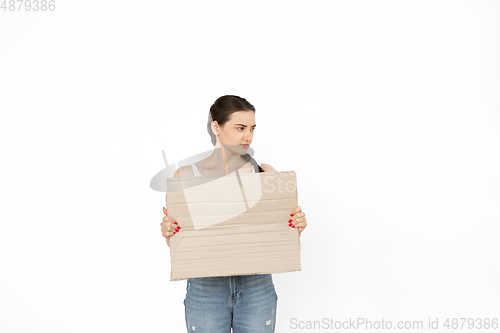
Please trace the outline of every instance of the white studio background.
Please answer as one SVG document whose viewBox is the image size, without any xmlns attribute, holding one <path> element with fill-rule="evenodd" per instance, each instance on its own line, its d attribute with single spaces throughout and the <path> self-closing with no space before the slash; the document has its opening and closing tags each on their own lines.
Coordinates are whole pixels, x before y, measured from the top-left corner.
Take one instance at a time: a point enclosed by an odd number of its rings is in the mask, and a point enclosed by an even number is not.
<svg viewBox="0 0 500 333">
<path fill-rule="evenodd" d="M 257 159 L 280 170 L 297 172 L 299 204 L 307 215 L 309 225 L 301 237 L 302 271 L 272 275 L 279 296 L 276 332 L 315 331 L 291 327 L 329 318 L 343 320 L 362 318 L 373 321 L 423 320 L 439 318 L 440 326 L 446 318 L 498 318 L 500 311 L 500 246 L 498 241 L 500 216 L 500 1 L 445 1 L 147 1 L 59 1 L 51 12 L 0 9 L 0 331 L 5 333 L 64 332 L 185 332 L 184 304 L 186 282 L 170 282 L 170 254 L 159 227 L 166 194 L 149 188 L 150 179 L 165 166 L 160 150 L 164 149 L 171 163 L 213 148 L 206 130 L 209 106 L 221 95 L 236 94 L 255 104 L 257 127 L 252 145 Z"/>
</svg>

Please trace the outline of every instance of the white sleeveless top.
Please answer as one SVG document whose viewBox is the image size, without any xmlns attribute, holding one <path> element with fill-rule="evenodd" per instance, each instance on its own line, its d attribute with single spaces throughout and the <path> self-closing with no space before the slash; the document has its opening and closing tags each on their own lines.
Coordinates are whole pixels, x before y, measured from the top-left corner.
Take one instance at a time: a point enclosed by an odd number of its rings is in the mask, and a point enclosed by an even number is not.
<svg viewBox="0 0 500 333">
<path fill-rule="evenodd" d="M 195 177 L 202 176 L 195 164 L 196 163 L 191 163 L 193 164 L 190 164 L 193 170 L 194 175 Z M 259 166 L 260 166 L 260 162 L 255 158 L 254 159 Z M 252 173 L 255 173 L 255 168 L 253 168 L 252 171 Z"/>
</svg>

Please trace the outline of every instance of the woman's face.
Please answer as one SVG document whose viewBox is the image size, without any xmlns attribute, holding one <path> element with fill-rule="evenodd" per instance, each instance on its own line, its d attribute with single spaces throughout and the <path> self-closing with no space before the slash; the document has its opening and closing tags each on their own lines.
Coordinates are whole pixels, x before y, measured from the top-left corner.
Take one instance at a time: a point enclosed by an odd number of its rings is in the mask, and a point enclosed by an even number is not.
<svg viewBox="0 0 500 333">
<path fill-rule="evenodd" d="M 251 145 L 253 134 L 256 125 L 255 122 L 255 113 L 252 111 L 239 111 L 231 114 L 231 119 L 225 123 L 223 127 L 220 127 L 219 138 L 222 144 L 235 154 L 245 155 L 248 148 L 241 145 L 244 144 Z"/>
</svg>

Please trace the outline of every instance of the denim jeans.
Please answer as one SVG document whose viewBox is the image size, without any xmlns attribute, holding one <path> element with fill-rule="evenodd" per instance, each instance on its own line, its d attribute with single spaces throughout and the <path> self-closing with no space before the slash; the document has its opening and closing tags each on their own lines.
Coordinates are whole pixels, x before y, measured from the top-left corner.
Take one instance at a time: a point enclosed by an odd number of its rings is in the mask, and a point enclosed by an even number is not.
<svg viewBox="0 0 500 333">
<path fill-rule="evenodd" d="M 186 325 L 188 333 L 230 333 L 232 327 L 234 333 L 253 333 L 274 332 L 275 326 L 277 302 L 277 298 L 271 274 L 260 274 L 256 275 L 245 275 L 218 277 L 210 277 L 187 279 L 186 296 L 184 301 Z"/>
</svg>

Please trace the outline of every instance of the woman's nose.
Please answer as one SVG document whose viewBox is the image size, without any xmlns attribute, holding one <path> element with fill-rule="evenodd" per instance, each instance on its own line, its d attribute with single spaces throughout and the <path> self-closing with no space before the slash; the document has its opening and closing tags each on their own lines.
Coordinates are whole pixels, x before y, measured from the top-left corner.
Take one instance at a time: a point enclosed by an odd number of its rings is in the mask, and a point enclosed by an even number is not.
<svg viewBox="0 0 500 333">
<path fill-rule="evenodd" d="M 251 139 L 253 135 L 254 134 L 250 132 L 246 132 L 244 136 L 245 139 Z"/>
</svg>

